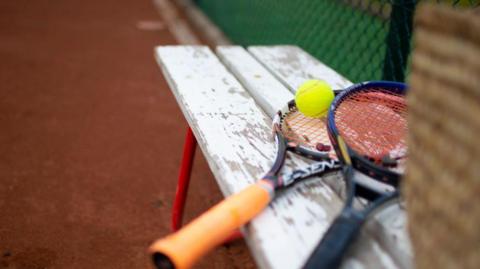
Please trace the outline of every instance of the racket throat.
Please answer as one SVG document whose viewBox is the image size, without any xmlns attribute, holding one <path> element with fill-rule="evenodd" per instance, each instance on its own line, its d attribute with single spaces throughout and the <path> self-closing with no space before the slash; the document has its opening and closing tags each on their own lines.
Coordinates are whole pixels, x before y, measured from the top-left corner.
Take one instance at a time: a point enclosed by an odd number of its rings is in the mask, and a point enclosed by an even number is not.
<svg viewBox="0 0 480 269">
<path fill-rule="evenodd" d="M 294 183 L 299 180 L 310 177 L 316 175 L 320 175 L 329 172 L 340 170 L 341 166 L 339 162 L 331 159 L 327 159 L 322 161 L 316 162 L 308 166 L 298 169 L 292 171 L 292 172 L 281 174 L 278 178 L 280 188 L 281 187 L 286 187 Z"/>
</svg>

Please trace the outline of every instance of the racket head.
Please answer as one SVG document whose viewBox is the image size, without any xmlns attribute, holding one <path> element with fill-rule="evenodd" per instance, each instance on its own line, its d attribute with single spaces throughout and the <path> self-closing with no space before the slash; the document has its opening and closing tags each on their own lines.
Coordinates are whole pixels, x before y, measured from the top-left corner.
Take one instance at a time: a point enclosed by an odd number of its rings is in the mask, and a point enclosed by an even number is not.
<svg viewBox="0 0 480 269">
<path fill-rule="evenodd" d="M 296 107 L 294 100 L 292 100 L 280 110 L 276 114 L 273 121 L 273 129 L 274 133 L 284 139 L 288 148 L 298 154 L 313 160 L 324 160 L 328 158 L 336 159 L 336 155 L 328 135 L 327 126 L 327 116 L 314 118 L 303 115 Z"/>
<path fill-rule="evenodd" d="M 404 172 L 407 149 L 406 143 L 407 123 L 407 110 L 405 95 L 407 87 L 404 83 L 381 81 L 374 81 L 356 84 L 346 89 L 335 98 L 329 109 L 327 124 L 328 133 L 339 158 L 344 164 L 347 160 L 342 156 L 339 144 L 339 136 L 345 142 L 353 167 L 357 170 L 373 178 L 395 187 L 399 185 L 400 175 Z"/>
</svg>

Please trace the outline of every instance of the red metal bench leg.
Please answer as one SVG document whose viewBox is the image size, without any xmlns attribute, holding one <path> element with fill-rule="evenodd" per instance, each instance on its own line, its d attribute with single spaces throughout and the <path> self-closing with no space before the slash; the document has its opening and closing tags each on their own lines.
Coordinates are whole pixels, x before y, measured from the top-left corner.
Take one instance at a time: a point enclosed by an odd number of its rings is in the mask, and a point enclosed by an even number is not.
<svg viewBox="0 0 480 269">
<path fill-rule="evenodd" d="M 182 226 L 182 222 L 183 214 L 184 209 L 189 186 L 191 173 L 197 144 L 196 138 L 193 134 L 192 130 L 188 127 L 186 135 L 185 140 L 182 159 L 174 201 L 172 213 L 172 227 L 173 231 L 177 231 Z M 234 241 L 243 237 L 241 233 L 237 230 L 224 242 L 227 243 Z"/>
<path fill-rule="evenodd" d="M 192 130 L 188 127 L 185 139 L 183 154 L 182 160 L 180 168 L 177 186 L 172 213 L 172 227 L 173 231 L 178 230 L 182 225 L 182 221 L 184 208 L 190 180 L 191 171 L 192 169 L 197 142 L 194 135 L 193 136 Z"/>
</svg>

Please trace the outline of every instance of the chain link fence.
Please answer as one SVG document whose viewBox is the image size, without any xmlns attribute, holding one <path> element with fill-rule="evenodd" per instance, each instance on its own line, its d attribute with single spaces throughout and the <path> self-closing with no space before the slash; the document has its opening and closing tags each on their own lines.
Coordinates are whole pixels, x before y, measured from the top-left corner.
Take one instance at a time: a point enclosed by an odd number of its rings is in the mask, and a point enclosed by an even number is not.
<svg viewBox="0 0 480 269">
<path fill-rule="evenodd" d="M 404 81 L 407 71 L 412 32 L 412 21 L 416 6 L 421 0 L 252 0 L 231 1 L 219 0 L 196 0 L 197 4 L 226 34 L 234 43 L 245 46 L 250 45 L 294 44 L 301 47 L 317 58 L 354 82 L 379 79 Z M 480 0 L 457 0 L 455 1 L 432 1 L 451 5 L 457 8 L 479 8 Z"/>
</svg>

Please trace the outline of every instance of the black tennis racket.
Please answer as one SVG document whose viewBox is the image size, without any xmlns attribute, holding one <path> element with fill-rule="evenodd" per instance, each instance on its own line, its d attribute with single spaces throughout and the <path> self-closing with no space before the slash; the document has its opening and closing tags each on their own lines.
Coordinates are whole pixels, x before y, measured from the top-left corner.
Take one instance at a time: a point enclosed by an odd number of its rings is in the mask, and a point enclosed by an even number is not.
<svg viewBox="0 0 480 269">
<path fill-rule="evenodd" d="M 333 146 L 343 166 L 343 171 L 346 184 L 347 194 L 344 208 L 331 225 L 322 239 L 309 258 L 304 268 L 309 269 L 325 269 L 338 268 L 347 249 L 355 239 L 364 222 L 371 213 L 398 195 L 397 187 L 404 169 L 407 150 L 405 138 L 407 129 L 405 96 L 406 87 L 403 83 L 385 82 L 368 82 L 354 85 L 347 89 L 336 97 L 329 110 L 327 128 Z M 393 187 L 393 191 L 389 192 L 377 191 L 355 179 L 354 171 L 360 172 L 376 180 Z M 365 208 L 357 209 L 353 206 L 355 197 L 360 197 L 370 202 Z"/>
</svg>

